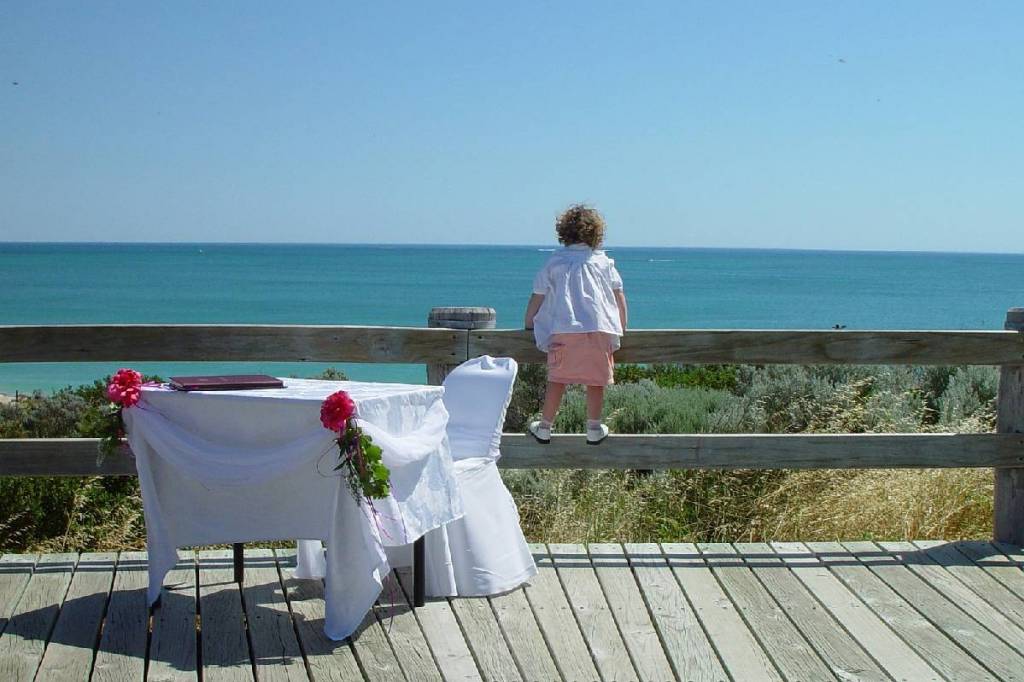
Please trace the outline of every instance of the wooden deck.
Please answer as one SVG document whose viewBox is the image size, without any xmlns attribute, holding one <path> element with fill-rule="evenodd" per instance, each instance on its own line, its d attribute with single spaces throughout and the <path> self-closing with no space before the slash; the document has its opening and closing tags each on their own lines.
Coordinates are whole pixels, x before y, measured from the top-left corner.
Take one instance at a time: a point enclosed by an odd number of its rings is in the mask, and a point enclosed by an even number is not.
<svg viewBox="0 0 1024 682">
<path fill-rule="evenodd" d="M 488 599 L 434 600 L 414 612 L 408 607 L 409 576 L 389 581 L 379 606 L 350 641 L 335 644 L 322 636 L 323 603 L 320 582 L 291 579 L 293 552 L 247 549 L 244 588 L 232 582 L 230 551 L 202 551 L 187 557 L 167 579 L 181 584 L 167 590 L 160 607 L 150 614 L 145 606 L 146 562 L 145 553 L 6 555 L 0 558 L 0 680 L 476 680 L 890 680 L 1024 680 L 1024 552 L 1018 547 L 985 543 L 853 543 L 566 545 L 534 545 L 541 574 L 526 588 Z"/>
</svg>

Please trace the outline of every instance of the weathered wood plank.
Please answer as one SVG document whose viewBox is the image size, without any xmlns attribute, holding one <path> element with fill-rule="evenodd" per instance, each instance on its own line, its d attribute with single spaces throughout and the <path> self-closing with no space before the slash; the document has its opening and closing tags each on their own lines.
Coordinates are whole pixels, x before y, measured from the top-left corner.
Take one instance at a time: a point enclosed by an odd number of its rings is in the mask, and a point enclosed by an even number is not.
<svg viewBox="0 0 1024 682">
<path fill-rule="evenodd" d="M 763 543 L 736 543 L 734 547 L 753 574 L 764 586 L 825 663 L 840 680 L 870 680 L 878 682 L 889 680 L 888 676 L 879 666 L 820 604 L 768 545 Z"/>
<path fill-rule="evenodd" d="M 977 541 L 961 541 L 954 544 L 955 548 L 968 557 L 984 569 L 985 573 L 993 577 L 1009 590 L 1018 598 L 1015 603 L 1019 603 L 1024 606 L 1024 587 L 1024 573 L 1017 564 L 1007 557 L 990 543 Z M 1024 609 L 1018 621 L 1024 623 Z"/>
<path fill-rule="evenodd" d="M 324 606 L 323 584 L 321 580 L 294 579 L 295 549 L 279 549 L 275 552 L 285 588 L 288 603 L 306 662 L 313 682 L 344 682 L 363 678 L 349 641 L 336 642 L 326 637 L 323 631 L 325 613 Z"/>
<path fill-rule="evenodd" d="M 538 680 L 559 679 L 559 673 L 523 590 L 517 589 L 491 598 L 491 606 L 517 666 L 526 680 Z"/>
<path fill-rule="evenodd" d="M 702 627 L 698 618 L 681 590 L 658 545 L 653 544 L 625 544 L 624 550 L 641 591 L 643 599 L 651 614 L 676 678 L 696 682 L 716 682 L 729 679 L 717 654 Z"/>
<path fill-rule="evenodd" d="M 555 434 L 550 445 L 540 445 L 532 437 L 518 434 L 504 434 L 501 442 L 502 456 L 498 466 L 510 469 L 550 468 L 741 469 L 892 468 L 985 467 L 1010 462 L 1024 462 L 1024 434 L 790 434 L 612 435 L 598 448 L 588 446 L 581 434 Z"/>
<path fill-rule="evenodd" d="M 161 596 L 152 616 L 152 634 L 150 646 L 147 681 L 152 682 L 173 682 L 197 679 L 198 652 L 197 629 L 197 580 L 194 551 L 179 551 L 179 560 L 174 569 L 167 574 Z"/>
<path fill-rule="evenodd" d="M 939 680 L 944 679 L 934 670 L 877 615 L 851 591 L 803 544 L 795 542 L 774 542 L 772 547 L 793 573 L 819 601 L 895 680 Z M 874 578 L 864 567 L 856 566 L 870 578 Z M 846 559 L 848 564 L 857 562 Z"/>
<path fill-rule="evenodd" d="M 92 666 L 95 646 L 106 609 L 114 574 L 117 553 L 82 553 L 80 557 L 37 674 L 38 679 L 56 682 L 87 679 Z"/>
<path fill-rule="evenodd" d="M 957 550 L 955 546 L 949 543 L 922 541 L 918 545 L 926 554 L 987 602 L 993 608 L 1016 622 L 1024 623 L 1024 602 L 1009 589 L 972 560 L 970 556 Z M 1018 570 L 1014 567 L 1008 567 L 1012 570 Z"/>
<path fill-rule="evenodd" d="M 1021 364 L 1024 360 L 1024 337 L 1011 331 L 974 331 L 730 330 L 646 330 L 629 330 L 615 356 L 618 362 L 673 362 L 695 364 L 735 363 L 750 364 L 849 364 L 986 365 Z M 469 358 L 484 354 L 513 357 L 520 362 L 545 362 L 545 355 L 536 349 L 532 332 L 521 330 L 474 330 L 469 333 Z"/>
<path fill-rule="evenodd" d="M 117 325 L 0 325 L 0 362 L 171 361 L 247 361 L 408 363 L 460 362 L 466 359 L 466 331 L 403 327 L 301 325 L 280 325 L 125 324 Z"/>
<path fill-rule="evenodd" d="M 474 681 L 482 679 L 450 605 L 445 598 L 427 599 L 425 604 L 414 611 L 431 652 L 445 682 Z M 413 591 L 412 576 L 408 570 L 402 570 L 397 573 L 407 601 Z"/>
<path fill-rule="evenodd" d="M 484 680 L 498 682 L 522 680 L 523 678 L 507 645 L 487 598 L 483 597 L 453 598 L 450 603 L 475 659 L 478 668 Z"/>
<path fill-rule="evenodd" d="M 791 679 L 831 680 L 836 678 L 815 651 L 738 556 L 734 548 L 726 543 L 698 543 L 698 548 L 707 564 L 723 586 L 758 638 L 765 650 L 785 677 Z"/>
<path fill-rule="evenodd" d="M 724 665 L 734 680 L 766 680 L 781 681 L 782 677 L 704 561 L 694 544 L 686 543 L 666 543 L 660 546 L 678 583 L 688 598 Z"/>
<path fill-rule="evenodd" d="M 301 650 L 292 624 L 290 612 L 286 603 L 273 551 L 269 549 L 245 549 L 245 567 L 242 593 L 245 616 L 257 679 L 264 681 L 306 682 L 308 678 Z"/>
<path fill-rule="evenodd" d="M 522 434 L 503 434 L 500 467 L 509 469 L 558 468 L 736 469 L 893 468 L 919 467 L 923 468 L 1008 466 L 1024 462 L 1024 434 L 690 434 L 610 435 L 600 448 L 588 447 L 580 434 L 556 434 L 551 445 L 542 445 Z M 135 475 L 134 459 L 127 453 L 105 458 L 101 466 L 96 463 L 97 439 L 0 439 L 0 476 L 54 476 Z"/>
<path fill-rule="evenodd" d="M 997 467 L 994 474 L 993 526 L 995 540 L 1024 545 L 1024 464 L 1013 467 Z M 997 418 L 996 431 L 1000 433 L 1024 433 L 1024 366 L 1017 362 L 1015 366 L 1001 366 L 996 403 Z M 1015 334 L 1024 342 L 1024 308 L 1011 308 L 1006 314 L 1004 329 Z"/>
<path fill-rule="evenodd" d="M 1024 659 L 1007 645 L 993 635 L 904 566 L 887 552 L 870 542 L 849 542 L 842 545 L 904 599 L 926 619 L 937 626 L 943 633 L 998 677 L 1008 680 L 1021 679 L 1024 674 Z"/>
<path fill-rule="evenodd" d="M 600 543 L 587 545 L 591 562 L 606 600 L 631 657 L 635 670 L 641 680 L 662 680 L 671 679 L 673 673 L 628 561 L 621 546 L 617 544 Z"/>
<path fill-rule="evenodd" d="M 400 665 L 383 632 L 375 616 L 371 609 L 366 615 L 357 629 L 349 639 L 358 662 L 363 674 L 367 680 L 374 681 L 388 682 L 405 679 Z"/>
<path fill-rule="evenodd" d="M 77 558 L 77 554 L 47 554 L 40 558 L 31 577 L 0 638 L 0 680 L 33 680 L 44 654 L 47 642 L 58 616 L 59 611 L 71 581 Z"/>
<path fill-rule="evenodd" d="M 377 617 L 408 680 L 436 680 L 440 682 L 443 678 L 433 659 L 432 654 L 409 601 L 392 571 L 386 576 L 376 612 Z"/>
<path fill-rule="evenodd" d="M 25 587 L 29 583 L 35 564 L 38 559 L 37 555 L 6 554 L 0 557 L 0 635 L 4 631 L 8 622 L 16 607 Z"/>
<path fill-rule="evenodd" d="M 919 546 L 914 543 L 901 542 L 878 542 L 877 544 L 953 603 L 957 605 L 975 620 L 1019 652 L 1024 652 L 1024 630 L 1013 621 L 1005 616 L 932 558 Z"/>
<path fill-rule="evenodd" d="M 561 677 L 566 680 L 578 680 L 582 681 L 600 679 L 597 670 L 558 578 L 553 561 L 543 544 L 531 544 L 530 549 L 539 572 L 524 588 L 527 599 L 551 652 Z"/>
<path fill-rule="evenodd" d="M 254 680 L 253 662 L 246 632 L 245 616 L 239 586 L 234 582 L 233 555 L 231 550 L 204 550 L 197 553 L 200 626 L 203 679 L 210 682 Z"/>
<path fill-rule="evenodd" d="M 121 552 L 117 560 L 116 571 L 93 669 L 92 682 L 117 682 L 142 681 L 144 676 L 149 620 L 149 612 L 146 601 L 146 591 L 148 580 L 146 552 Z"/>
<path fill-rule="evenodd" d="M 577 544 L 549 544 L 548 549 L 563 588 L 573 609 L 578 624 L 602 678 L 617 680 L 637 680 L 638 676 L 631 663 L 628 650 L 618 630 L 614 618 L 603 594 L 585 547 Z"/>
</svg>

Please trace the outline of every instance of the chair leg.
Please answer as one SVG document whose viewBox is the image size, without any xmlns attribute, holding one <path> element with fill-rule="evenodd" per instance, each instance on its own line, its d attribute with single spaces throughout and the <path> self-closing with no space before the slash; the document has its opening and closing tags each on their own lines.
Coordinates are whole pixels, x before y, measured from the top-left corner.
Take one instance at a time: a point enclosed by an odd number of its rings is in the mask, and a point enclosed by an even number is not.
<svg viewBox="0 0 1024 682">
<path fill-rule="evenodd" d="M 413 549 L 413 578 L 414 588 L 413 603 L 414 607 L 422 607 L 425 603 L 425 550 L 424 537 L 422 536 L 414 542 Z"/>
<path fill-rule="evenodd" d="M 244 581 L 244 543 L 233 543 L 234 581 L 240 584 Z"/>
</svg>

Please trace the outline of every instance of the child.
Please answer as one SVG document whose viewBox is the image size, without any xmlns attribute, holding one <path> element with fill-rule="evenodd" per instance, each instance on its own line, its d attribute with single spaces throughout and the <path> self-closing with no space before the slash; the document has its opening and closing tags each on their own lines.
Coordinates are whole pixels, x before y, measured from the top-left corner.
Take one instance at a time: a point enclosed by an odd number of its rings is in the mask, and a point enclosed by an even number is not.
<svg viewBox="0 0 1024 682">
<path fill-rule="evenodd" d="M 627 323 L 627 309 L 622 280 L 611 259 L 599 250 L 604 238 L 605 222 L 597 211 L 583 205 L 573 205 L 556 220 L 556 233 L 563 248 L 555 252 L 535 278 L 525 317 L 525 329 L 533 329 L 537 346 L 548 354 L 548 382 L 541 420 L 532 422 L 528 429 L 539 443 L 550 443 L 551 427 L 568 384 L 584 384 L 587 392 L 587 443 L 596 445 L 607 437 L 609 430 L 601 421 L 604 387 L 613 383 L 613 352 L 618 348 Z"/>
</svg>

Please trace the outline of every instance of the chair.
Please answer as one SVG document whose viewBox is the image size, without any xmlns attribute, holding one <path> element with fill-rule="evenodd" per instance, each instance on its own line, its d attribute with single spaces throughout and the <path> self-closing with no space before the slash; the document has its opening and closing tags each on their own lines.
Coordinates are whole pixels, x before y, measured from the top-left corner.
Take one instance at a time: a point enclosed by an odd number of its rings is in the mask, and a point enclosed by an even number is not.
<svg viewBox="0 0 1024 682">
<path fill-rule="evenodd" d="M 444 404 L 450 415 L 447 430 L 455 471 L 463 497 L 464 517 L 426 534 L 427 593 L 437 596 L 480 596 L 500 593 L 515 588 L 536 574 L 536 567 L 522 532 L 515 502 L 502 481 L 496 465 L 499 458 L 502 429 L 518 368 L 514 359 L 483 356 L 467 361 L 455 368 L 444 381 Z"/>
<path fill-rule="evenodd" d="M 511 590 L 534 576 L 537 570 L 521 529 L 519 515 L 514 501 L 501 479 L 496 464 L 499 458 L 502 429 L 518 368 L 514 359 L 483 356 L 463 362 L 444 379 L 444 403 L 449 415 L 447 433 L 454 466 L 463 501 L 464 517 L 425 534 L 426 593 L 432 596 L 486 596 Z M 322 576 L 322 545 L 317 541 L 299 541 L 297 577 Z M 391 567 L 411 565 L 412 545 L 386 549 Z"/>
</svg>

